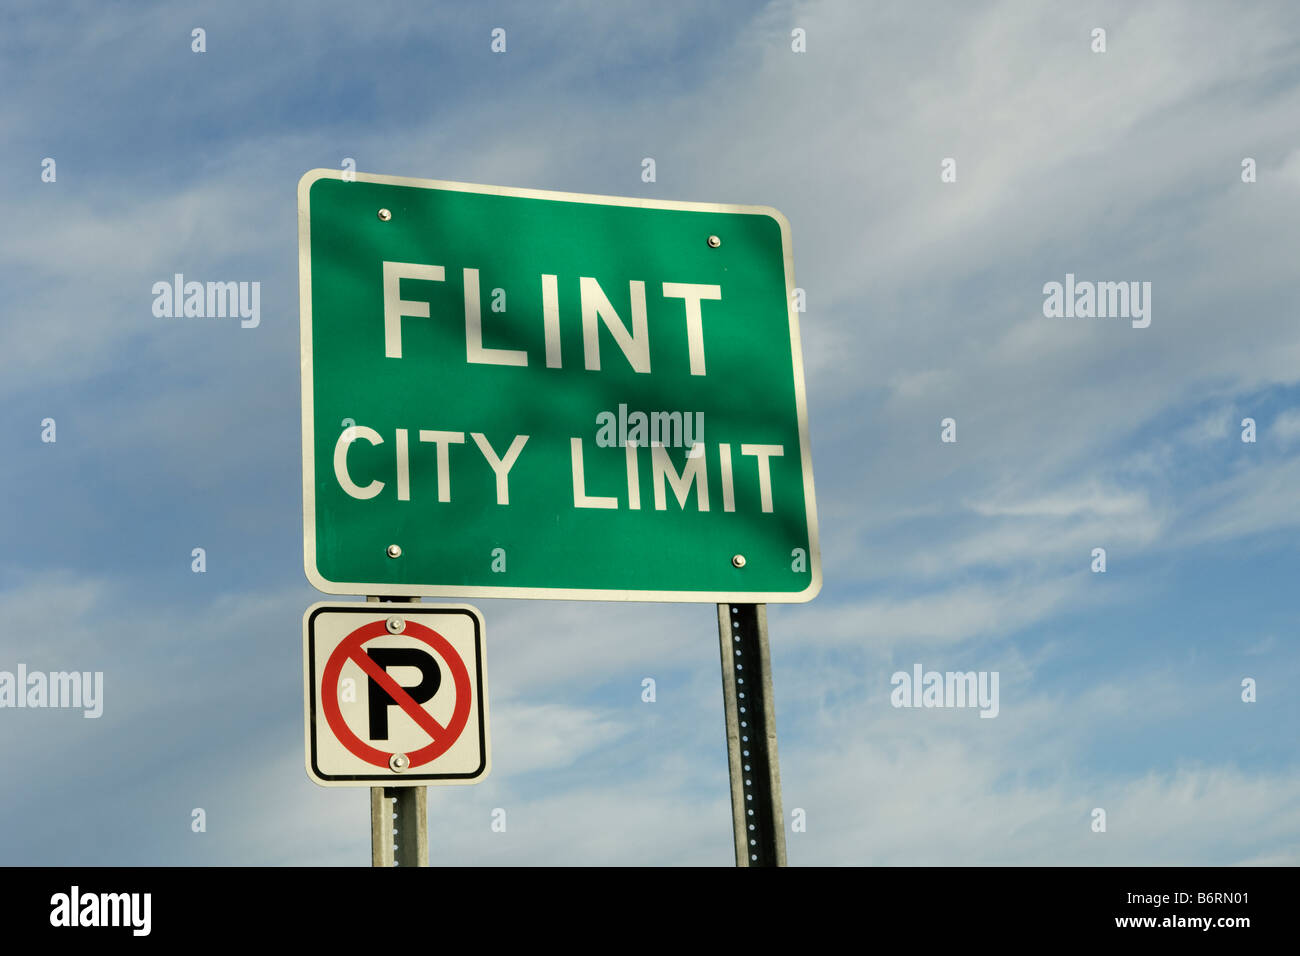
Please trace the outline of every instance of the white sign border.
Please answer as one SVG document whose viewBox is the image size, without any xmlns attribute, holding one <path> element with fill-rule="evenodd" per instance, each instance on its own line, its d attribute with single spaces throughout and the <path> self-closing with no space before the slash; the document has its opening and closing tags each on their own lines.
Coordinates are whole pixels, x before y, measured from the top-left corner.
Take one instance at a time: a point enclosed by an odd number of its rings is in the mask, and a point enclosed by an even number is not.
<svg viewBox="0 0 1300 956">
<path fill-rule="evenodd" d="M 702 591 L 678 591 L 491 586 L 414 585 L 329 581 L 320 574 L 315 563 L 314 453 L 311 334 L 310 188 L 321 179 L 343 180 L 343 170 L 316 168 L 305 173 L 298 182 L 299 285 L 300 309 L 300 364 L 302 395 L 304 570 L 311 585 L 325 594 L 400 596 L 460 596 L 486 598 L 709 603 L 806 603 L 821 591 L 822 574 L 810 448 L 804 374 L 797 312 L 793 302 L 794 280 L 790 223 L 780 211 L 770 206 L 686 202 L 494 186 L 427 179 L 348 172 L 353 181 L 556 201 L 702 212 L 771 216 L 779 225 L 782 242 L 793 368 L 808 533 L 810 584 L 800 592 Z"/>
<path fill-rule="evenodd" d="M 303 615 L 304 724 L 305 764 L 308 777 L 319 786 L 332 788 L 339 787 L 459 786 L 481 783 L 491 772 L 491 748 L 488 706 L 488 681 L 484 616 L 479 609 L 467 604 L 439 604 L 323 601 L 312 604 Z M 424 612 L 465 614 L 473 618 L 476 624 L 478 723 L 481 734 L 483 764 L 480 772 L 472 777 L 446 777 L 435 775 L 421 775 L 417 769 L 410 774 L 384 773 L 377 769 L 374 775 L 349 775 L 349 779 L 331 779 L 320 775 L 313 763 L 315 744 L 313 737 L 315 693 L 310 642 L 313 616 L 321 610 L 357 613 L 369 611 L 380 617 L 396 614 L 418 618 Z"/>
</svg>

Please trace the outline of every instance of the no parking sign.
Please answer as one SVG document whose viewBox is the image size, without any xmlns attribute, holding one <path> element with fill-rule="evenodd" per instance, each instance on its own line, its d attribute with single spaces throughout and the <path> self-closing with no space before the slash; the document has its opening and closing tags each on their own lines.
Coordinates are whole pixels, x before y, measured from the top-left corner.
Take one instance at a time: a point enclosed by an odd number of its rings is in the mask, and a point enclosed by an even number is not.
<svg viewBox="0 0 1300 956">
<path fill-rule="evenodd" d="M 304 656 L 307 774 L 322 786 L 419 786 L 475 783 L 486 776 L 490 768 L 482 614 L 471 606 L 370 603 L 315 603 L 304 615 Z"/>
</svg>

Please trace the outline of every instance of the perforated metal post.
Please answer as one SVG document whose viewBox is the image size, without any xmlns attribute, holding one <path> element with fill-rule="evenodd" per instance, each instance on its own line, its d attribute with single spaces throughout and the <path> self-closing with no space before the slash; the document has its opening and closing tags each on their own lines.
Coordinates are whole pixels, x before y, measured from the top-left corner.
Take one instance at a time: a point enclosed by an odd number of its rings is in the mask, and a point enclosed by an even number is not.
<svg viewBox="0 0 1300 956">
<path fill-rule="evenodd" d="M 736 866 L 786 866 L 786 852 L 765 604 L 719 605 L 718 609 L 722 676 L 732 800 Z"/>
<path fill-rule="evenodd" d="M 427 824 L 427 787 L 370 787 L 371 802 L 372 867 L 406 866 L 429 866 L 429 854 Z M 416 603 L 420 598 L 383 598 L 387 601 Z M 367 597 L 370 602 L 381 601 L 379 597 Z"/>
<path fill-rule="evenodd" d="M 390 867 L 394 865 L 395 855 L 394 801 L 391 796 L 392 791 L 381 787 L 371 787 L 370 792 L 372 856 L 372 867 Z"/>
<path fill-rule="evenodd" d="M 429 866 L 427 828 L 427 787 L 375 788 L 371 792 L 372 866 L 380 867 L 403 866 Z"/>
</svg>

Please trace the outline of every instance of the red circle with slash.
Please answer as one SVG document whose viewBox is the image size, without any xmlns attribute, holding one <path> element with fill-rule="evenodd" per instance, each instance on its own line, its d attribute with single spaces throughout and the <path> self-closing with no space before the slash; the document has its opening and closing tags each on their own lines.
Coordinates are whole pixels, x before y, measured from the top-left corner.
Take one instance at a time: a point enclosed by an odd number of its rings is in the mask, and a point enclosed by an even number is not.
<svg viewBox="0 0 1300 956">
<path fill-rule="evenodd" d="M 392 754 L 371 746 L 356 736 L 343 718 L 338 701 L 338 683 L 343 665 L 350 660 L 359 667 L 389 695 L 433 740 L 429 745 L 407 754 L 412 768 L 424 765 L 445 753 L 457 740 L 467 724 L 470 713 L 471 686 L 466 665 L 454 648 L 441 634 L 426 626 L 407 618 L 401 636 L 415 638 L 436 651 L 449 668 L 455 684 L 456 701 L 451 719 L 444 728 L 425 710 L 391 676 L 360 649 L 364 643 L 378 637 L 391 637 L 384 620 L 373 621 L 353 631 L 332 652 L 324 668 L 321 683 L 322 706 L 329 726 L 338 740 L 347 750 L 368 763 L 388 769 Z"/>
</svg>

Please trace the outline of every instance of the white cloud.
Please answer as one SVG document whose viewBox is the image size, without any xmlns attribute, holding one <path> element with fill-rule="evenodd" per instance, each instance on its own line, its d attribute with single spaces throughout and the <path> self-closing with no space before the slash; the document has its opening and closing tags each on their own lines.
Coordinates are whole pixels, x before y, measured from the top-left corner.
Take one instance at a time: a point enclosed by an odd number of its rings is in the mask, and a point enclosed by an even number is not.
<svg viewBox="0 0 1300 956">
<path fill-rule="evenodd" d="M 1276 440 L 1282 447 L 1288 447 L 1300 439 L 1300 409 L 1288 409 L 1275 417 L 1268 429 L 1268 434 Z"/>
<path fill-rule="evenodd" d="M 539 769 L 559 770 L 572 766 L 578 759 L 627 735 L 630 729 L 625 723 L 614 720 L 607 714 L 588 708 L 580 708 L 557 703 L 528 703 L 498 700 L 493 707 L 492 727 L 499 762 L 509 767 L 511 773 L 520 774 Z"/>
<path fill-rule="evenodd" d="M 964 585 L 902 598 L 880 597 L 855 599 L 833 604 L 825 600 L 801 610 L 789 623 L 805 638 L 819 644 L 864 643 L 883 653 L 904 643 L 944 645 L 999 638 L 1043 620 L 1080 596 L 1083 574 L 1071 576 L 1039 582 L 1012 581 L 993 585 Z"/>
</svg>

